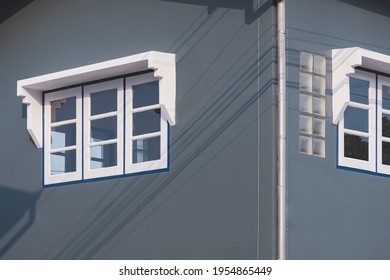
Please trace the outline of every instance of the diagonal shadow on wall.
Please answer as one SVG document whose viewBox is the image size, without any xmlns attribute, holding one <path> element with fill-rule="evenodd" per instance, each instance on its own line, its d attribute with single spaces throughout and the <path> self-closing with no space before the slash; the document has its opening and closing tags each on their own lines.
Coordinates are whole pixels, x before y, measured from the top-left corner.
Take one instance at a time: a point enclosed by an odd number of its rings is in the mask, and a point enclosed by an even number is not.
<svg viewBox="0 0 390 280">
<path fill-rule="evenodd" d="M 255 0 L 216 0 L 212 1 L 206 0 L 159 0 L 162 1 L 167 1 L 187 4 L 198 5 L 207 7 L 208 14 L 212 14 L 215 10 L 219 8 L 236 9 L 240 9 L 245 11 L 245 23 L 250 24 L 252 23 L 265 12 L 274 4 L 275 0 L 259 0 L 261 1 Z"/>
<path fill-rule="evenodd" d="M 0 4 L 0 24 L 16 13 L 27 5 L 34 1 L 32 0 L 16 0 L 18 1 L 12 0 L 2 0 Z"/>
<path fill-rule="evenodd" d="M 177 167 L 173 173 L 163 179 L 155 177 L 138 177 L 133 181 L 132 186 L 112 200 L 105 208 L 101 208 L 99 212 L 95 214 L 95 218 L 85 220 L 79 228 L 74 230 L 68 235 L 70 238 L 53 258 L 58 259 L 87 259 L 96 258 L 101 250 L 120 232 L 135 221 L 137 216 L 171 184 L 174 180 L 183 175 L 195 160 L 211 146 L 222 133 L 247 110 L 263 94 L 269 91 L 276 81 L 270 80 L 258 91 L 247 95 L 245 99 L 239 100 L 242 93 L 246 92 L 257 79 L 257 60 L 253 60 L 247 63 L 246 70 L 233 81 L 231 85 L 223 90 L 224 94 L 212 103 L 208 104 L 200 115 L 204 115 L 204 119 L 195 120 L 190 126 L 193 129 L 184 131 L 176 137 L 175 141 L 172 145 L 178 155 L 183 155 L 172 160 Z M 207 139 L 196 141 L 204 131 L 216 121 L 218 115 L 238 102 L 241 104 L 232 111 L 230 116 L 213 130 Z M 200 144 L 189 155 L 185 155 L 188 145 L 192 146 Z M 264 56 L 270 55 L 274 50 L 269 49 Z M 207 161 L 202 168 L 207 168 Z M 264 69 L 271 65 L 263 65 Z M 257 120 L 251 120 L 248 125 L 252 123 Z M 222 152 L 219 149 L 216 153 Z M 226 149 L 226 146 L 220 148 Z"/>
<path fill-rule="evenodd" d="M 0 186 L 0 257 L 2 257 L 27 231 L 35 221 L 36 204 L 42 192 L 35 193 L 27 192 L 19 190 L 15 190 L 7 187 Z M 21 221 L 26 215 L 28 216 L 27 222 L 20 225 Z M 10 231 L 14 231 L 9 235 L 13 235 L 8 240 L 4 240 Z"/>
<path fill-rule="evenodd" d="M 224 55 L 232 44 L 237 41 L 242 27 L 250 21 L 254 21 L 253 13 L 258 15 L 272 7 L 273 1 L 259 1 L 265 4 L 257 11 L 253 12 L 253 1 L 214 1 L 222 7 L 245 10 L 245 22 L 235 30 L 230 30 L 230 36 L 225 45 L 220 47 L 214 58 L 205 65 L 204 72 L 200 72 L 198 77 L 194 78 L 177 103 L 190 103 L 199 117 L 186 120 L 186 127 L 176 133 L 170 145 L 176 156 L 170 160 L 176 171 L 164 175 L 156 176 L 144 176 L 134 177 L 129 186 L 121 192 L 99 202 L 100 207 L 97 212 L 89 213 L 75 226 L 66 235 L 46 257 L 58 259 L 85 259 L 98 258 L 105 255 L 102 251 L 111 250 L 121 242 L 121 235 L 126 231 L 124 235 L 138 227 L 144 221 L 137 218 L 148 207 L 152 207 L 151 212 L 157 211 L 159 206 L 182 187 L 181 185 L 174 189 L 171 188 L 175 180 L 188 180 L 202 169 L 207 167 L 209 162 L 219 153 L 228 148 L 229 142 L 210 153 L 210 149 L 227 130 L 252 106 L 257 102 L 262 95 L 272 93 L 271 88 L 275 86 L 276 81 L 271 78 L 264 81 L 261 88 L 256 87 L 260 72 L 265 72 L 270 69 L 275 62 L 275 50 L 272 44 L 272 31 L 263 30 L 270 39 L 253 37 L 250 42 L 246 42 L 235 57 L 231 57 L 231 66 L 214 78 L 214 82 L 204 91 L 214 94 L 206 94 L 194 102 L 187 100 L 196 94 L 198 86 L 203 84 L 203 77 L 211 71 L 216 63 L 224 59 Z M 179 53 L 178 64 L 190 53 L 199 40 L 204 40 L 204 33 L 215 27 L 216 23 L 208 22 L 212 16 L 200 17 L 192 28 L 198 36 L 185 33 L 183 39 L 176 44 L 175 51 Z M 198 0 L 158 0 L 201 5 L 205 5 L 211 13 L 213 10 L 208 1 Z M 260 116 L 252 115 L 246 126 L 234 134 L 231 141 L 240 136 L 240 132 L 249 128 L 252 124 L 257 122 Z M 193 170 L 193 165 L 199 158 L 207 153 L 207 159 L 197 170 Z M 215 12 L 215 17 L 219 20 L 227 14 Z M 169 188 L 168 198 L 164 198 L 162 192 Z M 273 108 L 271 103 L 269 107 L 264 110 L 268 112 Z M 248 16 L 248 9 L 252 9 L 252 15 Z M 191 109 L 186 115 L 194 114 Z M 263 50 L 259 56 L 259 49 Z M 184 47 L 188 45 L 189 49 Z"/>
<path fill-rule="evenodd" d="M 343 2 L 347 4 L 355 6 L 362 9 L 366 10 L 388 17 L 390 17 L 390 3 L 389 1 L 377 0 L 366 1 L 356 0 L 339 0 L 337 1 Z"/>
</svg>

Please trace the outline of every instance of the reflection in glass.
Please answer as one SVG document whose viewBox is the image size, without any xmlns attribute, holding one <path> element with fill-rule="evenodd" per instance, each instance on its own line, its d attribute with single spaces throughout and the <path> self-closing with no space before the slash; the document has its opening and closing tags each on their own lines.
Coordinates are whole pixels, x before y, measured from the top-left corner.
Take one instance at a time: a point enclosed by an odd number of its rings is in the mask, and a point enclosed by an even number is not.
<svg viewBox="0 0 390 280">
<path fill-rule="evenodd" d="M 382 142 L 382 164 L 389 165 L 390 165 L 390 143 L 386 142 Z"/>
<path fill-rule="evenodd" d="M 56 127 L 51 128 L 51 149 L 61 148 L 76 145 L 76 124 L 74 123 L 72 124 L 64 125 Z"/>
<path fill-rule="evenodd" d="M 344 156 L 350 158 L 351 158 L 368 161 L 368 138 L 364 137 L 357 136 L 355 135 L 345 134 L 344 137 Z"/>
<path fill-rule="evenodd" d="M 133 141 L 133 163 L 147 162 L 148 161 L 156 160 L 160 159 L 160 137 L 153 137 L 155 138 L 141 139 Z"/>
<path fill-rule="evenodd" d="M 300 94 L 299 101 L 299 107 L 300 111 L 307 112 L 307 113 L 311 113 L 312 111 L 312 97 L 308 95 L 304 94 Z"/>
<path fill-rule="evenodd" d="M 390 137 L 390 115 L 386 114 L 382 114 L 382 136 L 386 137 Z"/>
<path fill-rule="evenodd" d="M 96 92 L 91 94 L 91 116 L 95 115 L 111 112 L 117 111 L 117 89 L 115 88 L 116 89 L 104 90 L 106 91 Z"/>
<path fill-rule="evenodd" d="M 155 82 L 143 83 L 145 84 L 136 85 L 132 87 L 133 91 L 133 108 L 135 108 L 147 106 L 157 104 L 159 103 L 159 86 L 158 81 L 153 81 Z"/>
<path fill-rule="evenodd" d="M 160 117 L 161 113 L 159 108 L 154 110 L 150 110 L 133 114 L 133 135 L 138 135 L 160 131 Z"/>
<path fill-rule="evenodd" d="M 117 164 L 117 144 L 106 144 L 108 145 L 95 146 L 90 148 L 90 168 L 92 169 L 96 169 L 114 166 L 118 165 Z"/>
<path fill-rule="evenodd" d="M 367 81 L 354 78 L 351 77 L 349 81 L 350 81 L 350 100 L 354 102 L 365 104 L 369 104 L 369 82 Z"/>
<path fill-rule="evenodd" d="M 386 86 L 382 86 L 382 105 L 383 109 L 385 109 L 390 110 L 390 87 Z"/>
<path fill-rule="evenodd" d="M 50 156 L 51 158 L 51 175 L 61 174 L 65 173 L 74 172 L 76 171 L 76 150 L 70 150 L 68 151 L 52 153 Z"/>
<path fill-rule="evenodd" d="M 344 126 L 347 130 L 348 129 L 364 132 L 368 132 L 368 110 L 352 107 L 347 107 L 344 113 L 344 121 L 345 121 Z"/>
<path fill-rule="evenodd" d="M 75 119 L 76 117 L 76 97 L 75 96 L 71 97 L 57 100 L 51 101 L 51 122 L 53 123 L 62 121 L 67 120 Z"/>
<path fill-rule="evenodd" d="M 96 142 L 113 139 L 117 138 L 117 118 L 117 116 L 110 117 L 91 121 L 91 142 Z"/>
</svg>

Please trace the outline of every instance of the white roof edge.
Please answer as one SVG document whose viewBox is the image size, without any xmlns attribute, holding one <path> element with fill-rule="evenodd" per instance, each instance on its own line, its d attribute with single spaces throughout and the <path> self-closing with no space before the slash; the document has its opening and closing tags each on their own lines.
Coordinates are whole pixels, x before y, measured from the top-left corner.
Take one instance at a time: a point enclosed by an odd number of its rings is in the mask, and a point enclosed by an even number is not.
<svg viewBox="0 0 390 280">
<path fill-rule="evenodd" d="M 145 60 L 148 60 L 148 58 L 152 52 L 146 52 L 138 54 L 124 57 L 101 62 L 79 67 L 74 68 L 60 71 L 48 74 L 38 76 L 21 80 L 18 81 L 18 85 L 23 87 L 27 87 L 44 82 L 58 79 L 66 77 L 70 77 L 92 72 L 99 70 L 102 70 L 129 64 Z"/>
</svg>

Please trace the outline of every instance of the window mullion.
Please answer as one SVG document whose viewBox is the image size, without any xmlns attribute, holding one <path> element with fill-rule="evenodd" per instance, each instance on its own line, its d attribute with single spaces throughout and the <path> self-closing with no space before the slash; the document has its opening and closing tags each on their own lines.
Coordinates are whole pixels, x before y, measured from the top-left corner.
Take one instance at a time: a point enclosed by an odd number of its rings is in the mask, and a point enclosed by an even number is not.
<svg viewBox="0 0 390 280">
<path fill-rule="evenodd" d="M 161 131 L 157 132 L 145 134 L 133 136 L 129 139 L 133 140 L 136 140 L 145 139 L 161 136 Z"/>
<path fill-rule="evenodd" d="M 70 89 L 57 91 L 58 92 L 49 93 L 45 95 L 45 105 L 44 112 L 45 116 L 44 123 L 44 133 L 45 137 L 44 156 L 45 165 L 44 174 L 44 184 L 52 184 L 71 181 L 81 180 L 82 176 L 81 167 L 81 135 L 82 131 L 81 124 L 81 88 L 79 87 Z M 60 140 L 60 145 L 65 145 L 64 147 L 52 148 L 53 128 L 57 128 L 56 132 Z M 68 135 L 68 131 L 61 128 L 71 124 L 75 124 L 75 131 Z M 68 136 L 75 137 L 75 144 L 66 147 Z M 52 123 L 52 114 L 60 114 L 60 118 L 64 120 Z M 74 118 L 70 118 L 69 112 L 68 110 L 74 110 Z M 69 101 L 74 97 L 73 106 L 69 105 Z M 57 101 L 60 101 L 60 106 L 52 104 Z M 62 114 L 55 110 L 65 110 Z M 70 107 L 61 107 L 63 106 L 72 106 Z M 74 132 L 76 134 L 72 136 Z M 72 153 L 68 152 L 75 151 Z M 58 144 L 54 146 L 59 146 Z"/>
<path fill-rule="evenodd" d="M 378 102 L 377 109 L 378 107 L 377 120 L 378 125 L 377 134 L 377 139 L 378 161 L 377 163 L 378 167 L 378 172 L 388 174 L 390 174 L 390 164 L 388 156 L 388 147 L 387 143 L 390 143 L 390 137 L 387 137 L 387 127 L 383 128 L 383 121 L 388 118 L 383 118 L 383 114 L 390 114 L 390 109 L 384 109 L 383 98 L 384 100 L 383 93 L 383 87 L 389 85 L 390 87 L 390 79 L 382 76 L 378 76 L 377 81 Z"/>
<path fill-rule="evenodd" d="M 48 125 L 52 128 L 61 126 L 71 124 L 77 123 L 77 117 L 76 119 L 72 119 L 58 122 L 52 123 L 51 123 Z"/>
<path fill-rule="evenodd" d="M 110 112 L 96 115 L 90 116 L 89 115 L 89 119 L 90 121 L 102 119 L 110 117 L 117 116 L 118 114 L 118 112 L 116 111 L 112 112 Z"/>
<path fill-rule="evenodd" d="M 370 100 L 369 104 L 364 104 L 356 102 L 351 101 L 348 105 L 348 106 L 357 108 L 366 110 L 370 110 L 372 108 L 371 103 L 375 102 L 375 100 Z"/>
<path fill-rule="evenodd" d="M 160 109 L 161 107 L 161 105 L 160 104 L 156 104 L 154 105 L 147 106 L 131 109 L 132 113 L 137 113 L 146 111 L 151 110 Z"/>
<path fill-rule="evenodd" d="M 363 132 L 355 130 L 347 129 L 345 127 L 344 132 L 344 133 L 357 136 L 362 137 L 369 138 L 371 137 L 370 133 Z"/>
<path fill-rule="evenodd" d="M 84 162 L 85 170 L 84 175 L 86 179 L 115 175 L 119 175 L 123 173 L 123 125 L 123 79 L 118 79 L 91 85 L 85 86 L 84 95 L 84 110 L 85 114 L 84 123 L 85 129 L 84 150 Z M 93 137 L 100 140 L 92 142 L 92 121 L 103 121 L 97 129 Z M 107 124 L 104 124 L 105 120 L 116 116 L 115 128 L 110 126 L 111 130 L 105 131 Z M 110 102 L 115 102 L 115 109 L 105 101 L 107 97 Z M 111 133 L 115 133 L 117 136 L 111 139 Z"/>
<path fill-rule="evenodd" d="M 50 149 L 50 153 L 54 153 L 63 152 L 71 150 L 73 150 L 77 149 L 77 145 L 71 145 L 73 146 L 61 147 L 63 148 Z"/>
<path fill-rule="evenodd" d="M 108 140 L 95 142 L 91 142 L 87 145 L 90 147 L 103 146 L 103 145 L 114 144 L 118 143 L 118 139 L 112 139 Z"/>
</svg>

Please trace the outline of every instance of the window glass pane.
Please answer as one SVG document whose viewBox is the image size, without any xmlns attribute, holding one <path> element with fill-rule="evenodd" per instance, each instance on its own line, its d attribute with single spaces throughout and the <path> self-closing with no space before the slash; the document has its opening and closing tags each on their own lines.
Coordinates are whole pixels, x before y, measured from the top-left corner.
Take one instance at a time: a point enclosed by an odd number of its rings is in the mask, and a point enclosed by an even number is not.
<svg viewBox="0 0 390 280">
<path fill-rule="evenodd" d="M 74 123 L 72 124 L 64 125 L 56 127 L 51 128 L 51 149 L 61 148 L 64 147 L 76 145 L 76 124 Z"/>
<path fill-rule="evenodd" d="M 112 116 L 114 117 L 110 117 L 91 121 L 91 142 L 95 142 L 118 138 L 117 137 L 117 116 Z"/>
<path fill-rule="evenodd" d="M 313 71 L 313 55 L 310 53 L 305 52 L 301 52 L 300 55 L 300 67 L 301 69 L 306 71 L 311 72 Z"/>
<path fill-rule="evenodd" d="M 385 109 L 390 110 L 390 87 L 386 86 L 383 86 L 382 89 L 382 104 L 383 109 Z"/>
<path fill-rule="evenodd" d="M 299 105 L 300 111 L 306 112 L 308 113 L 312 113 L 312 97 L 309 95 L 304 94 L 300 94 L 299 101 Z"/>
<path fill-rule="evenodd" d="M 318 115 L 325 116 L 325 100 L 323 98 L 319 98 L 315 97 L 313 99 L 313 113 Z"/>
<path fill-rule="evenodd" d="M 141 139 L 133 141 L 133 163 L 137 163 L 149 161 L 156 160 L 160 159 L 160 137 L 153 137 L 155 138 Z"/>
<path fill-rule="evenodd" d="M 313 93 L 319 94 L 321 95 L 325 95 L 325 77 L 313 76 Z"/>
<path fill-rule="evenodd" d="M 300 135 L 299 138 L 299 144 L 300 152 L 302 153 L 311 154 L 312 152 L 312 138 L 310 137 Z"/>
<path fill-rule="evenodd" d="M 51 156 L 51 175 L 61 174 L 65 173 L 74 172 L 76 171 L 76 150 L 70 150 L 68 151 L 52 153 Z"/>
<path fill-rule="evenodd" d="M 133 114 L 133 135 L 138 135 L 160 131 L 160 117 L 161 113 L 159 108 L 155 110 L 150 110 Z"/>
<path fill-rule="evenodd" d="M 389 165 L 390 165 L 390 143 L 386 142 L 382 142 L 382 164 Z"/>
<path fill-rule="evenodd" d="M 313 118 L 313 134 L 316 135 L 324 137 L 325 135 L 325 120 L 323 119 Z"/>
<path fill-rule="evenodd" d="M 382 136 L 386 137 L 390 137 L 390 115 L 384 114 L 382 114 Z"/>
<path fill-rule="evenodd" d="M 118 165 L 117 164 L 117 144 L 106 144 L 108 145 L 96 146 L 90 148 L 91 158 L 90 165 L 91 169 L 96 169 L 114 166 Z"/>
<path fill-rule="evenodd" d="M 300 90 L 303 91 L 312 92 L 312 75 L 304 73 L 300 73 Z"/>
<path fill-rule="evenodd" d="M 76 117 L 76 97 L 75 96 L 71 97 L 57 100 L 51 101 L 51 122 L 53 123 L 62 121 L 67 120 L 75 119 Z"/>
<path fill-rule="evenodd" d="M 350 77 L 350 99 L 351 101 L 365 104 L 368 104 L 369 88 L 369 82 L 367 81 L 354 78 Z"/>
<path fill-rule="evenodd" d="M 368 138 L 348 134 L 344 134 L 344 156 L 347 157 L 362 160 L 368 161 Z"/>
<path fill-rule="evenodd" d="M 351 107 L 347 107 L 347 108 L 344 113 L 344 127 L 348 129 L 355 130 L 363 132 L 368 132 L 368 111 L 363 109 Z"/>
<path fill-rule="evenodd" d="M 318 74 L 325 75 L 326 73 L 326 58 L 323 56 L 318 55 L 314 55 L 314 72 Z"/>
<path fill-rule="evenodd" d="M 312 117 L 306 116 L 304 115 L 300 115 L 299 120 L 300 132 L 311 134 L 312 134 Z"/>
<path fill-rule="evenodd" d="M 313 141 L 313 154 L 318 156 L 325 157 L 325 140 L 321 139 L 318 139 L 314 138 Z"/>
<path fill-rule="evenodd" d="M 158 81 L 153 81 L 155 82 L 151 82 L 143 84 L 133 86 L 133 107 L 136 108 L 151 105 L 160 103 L 159 102 L 159 86 Z"/>
<path fill-rule="evenodd" d="M 105 90 L 107 91 L 96 92 L 91 94 L 91 114 L 92 116 L 109 112 L 117 111 L 117 89 L 115 88 L 116 89 Z"/>
</svg>

